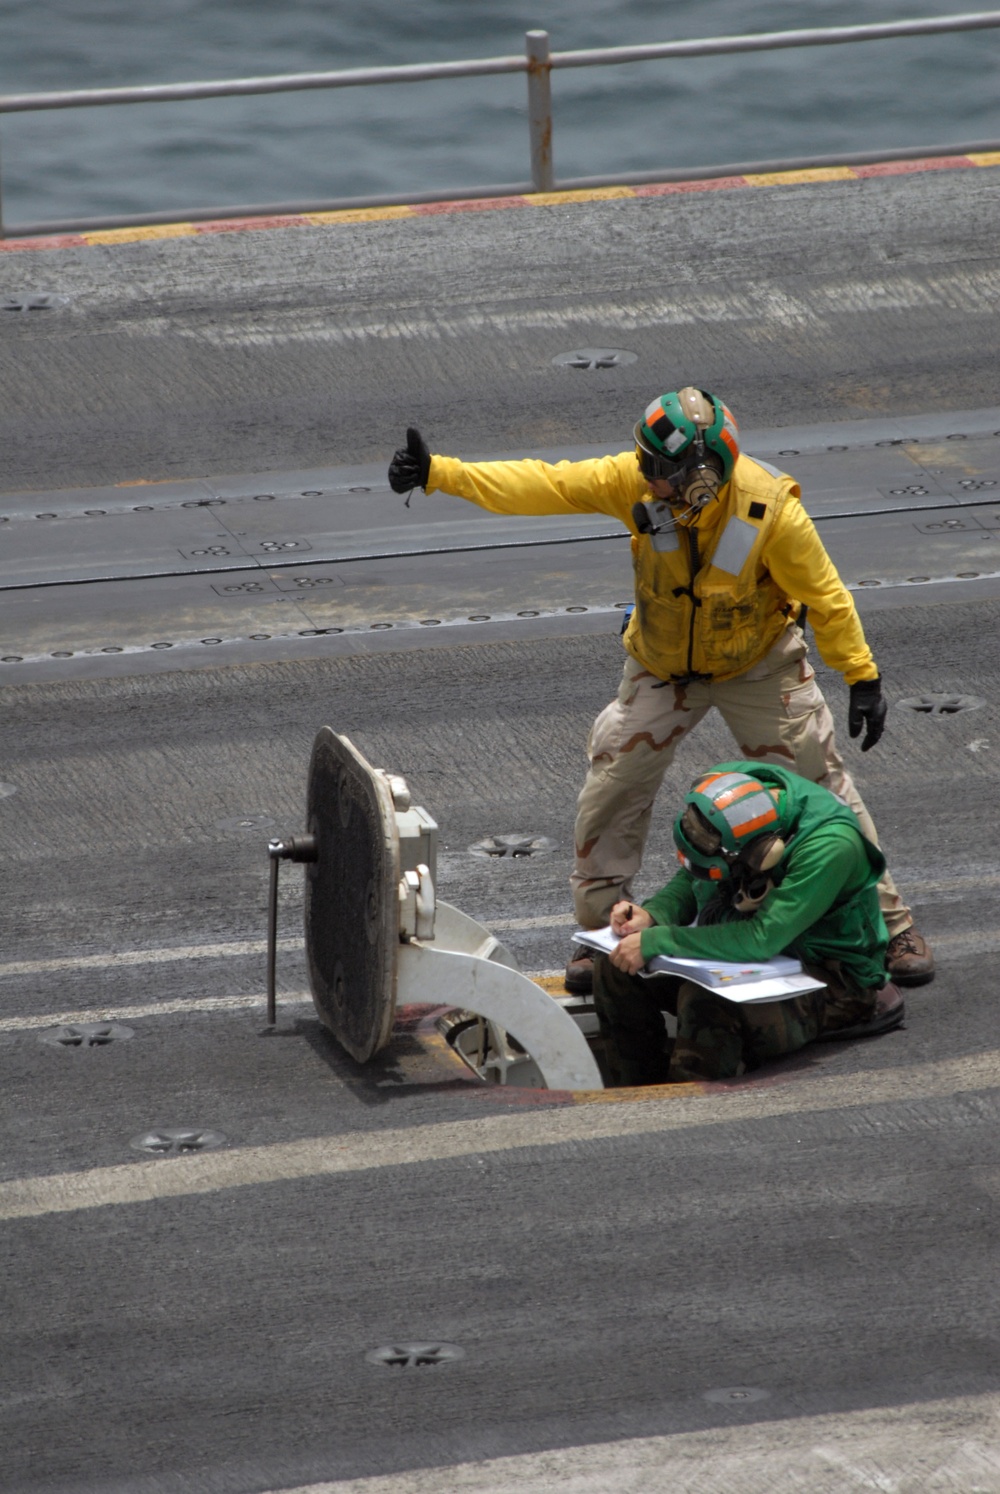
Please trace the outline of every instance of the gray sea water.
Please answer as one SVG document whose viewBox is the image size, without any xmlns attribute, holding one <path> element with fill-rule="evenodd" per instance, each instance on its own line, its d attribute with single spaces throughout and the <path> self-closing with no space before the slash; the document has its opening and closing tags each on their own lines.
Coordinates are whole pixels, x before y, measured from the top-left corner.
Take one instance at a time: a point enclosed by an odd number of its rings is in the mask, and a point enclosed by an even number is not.
<svg viewBox="0 0 1000 1494">
<path fill-rule="evenodd" d="M 6 225 L 70 218 L 372 194 L 454 189 L 529 179 L 525 78 L 516 76 L 169 104 L 104 107 L 0 117 L 0 164 Z M 0 0 L 0 92 L 134 85 L 505 55 L 522 52 L 527 28 L 547 28 L 554 51 L 969 12 L 974 7 L 959 0 L 705 0 L 696 5 L 670 0 L 320 0 L 77 0 Z M 728 57 L 567 70 L 553 74 L 556 178 L 1000 138 L 1000 30 Z"/>
</svg>

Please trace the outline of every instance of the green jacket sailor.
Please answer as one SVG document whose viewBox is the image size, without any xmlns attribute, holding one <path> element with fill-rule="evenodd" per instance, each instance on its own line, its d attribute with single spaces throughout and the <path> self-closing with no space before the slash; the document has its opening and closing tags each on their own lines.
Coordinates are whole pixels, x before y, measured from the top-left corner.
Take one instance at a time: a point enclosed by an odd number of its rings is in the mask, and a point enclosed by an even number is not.
<svg viewBox="0 0 1000 1494">
<path fill-rule="evenodd" d="M 621 901 L 612 911 L 612 929 L 622 937 L 610 957 L 599 956 L 595 966 L 595 1002 L 615 1076 L 623 1084 L 731 1077 L 817 1039 L 884 1031 L 902 1021 L 903 1005 L 895 986 L 887 985 L 884 961 L 888 937 L 875 889 L 885 866 L 881 851 L 861 833 L 855 814 L 827 790 L 782 767 L 740 760 L 720 764 L 695 781 L 672 827 L 681 867 L 670 882 L 640 907 Z M 738 1005 L 691 983 L 637 974 L 657 954 L 755 964 L 788 954 L 825 983 L 825 989 L 781 1001 Z M 660 1012 L 666 1008 L 677 1015 L 677 1040 L 667 1049 Z"/>
</svg>

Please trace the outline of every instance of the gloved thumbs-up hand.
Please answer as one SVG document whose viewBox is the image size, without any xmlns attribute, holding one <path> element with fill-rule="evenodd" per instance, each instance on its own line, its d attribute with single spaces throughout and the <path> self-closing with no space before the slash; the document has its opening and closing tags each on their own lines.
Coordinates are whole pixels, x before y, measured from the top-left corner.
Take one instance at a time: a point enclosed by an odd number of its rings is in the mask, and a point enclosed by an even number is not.
<svg viewBox="0 0 1000 1494">
<path fill-rule="evenodd" d="M 388 481 L 393 491 L 400 494 L 409 492 L 416 487 L 425 487 L 429 477 L 431 454 L 418 429 L 410 426 L 407 430 L 407 447 L 396 450 L 388 467 Z"/>
</svg>

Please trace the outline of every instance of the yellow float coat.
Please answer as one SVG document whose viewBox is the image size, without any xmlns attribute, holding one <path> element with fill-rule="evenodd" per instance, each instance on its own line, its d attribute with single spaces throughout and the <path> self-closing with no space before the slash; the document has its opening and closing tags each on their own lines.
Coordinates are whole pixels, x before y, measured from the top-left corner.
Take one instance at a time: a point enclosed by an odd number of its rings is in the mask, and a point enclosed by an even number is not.
<svg viewBox="0 0 1000 1494">
<path fill-rule="evenodd" d="M 852 600 L 800 501 L 799 484 L 741 453 L 731 478 L 690 528 L 652 536 L 637 532 L 631 513 L 634 503 L 652 497 L 632 451 L 595 459 L 551 464 L 538 460 L 474 463 L 433 455 L 426 489 L 461 496 L 492 512 L 532 515 L 603 513 L 621 521 L 630 531 L 637 603 L 624 639 L 625 648 L 658 679 L 710 678 L 722 681 L 739 675 L 756 665 L 806 606 L 820 656 L 850 684 L 879 675 Z"/>
</svg>

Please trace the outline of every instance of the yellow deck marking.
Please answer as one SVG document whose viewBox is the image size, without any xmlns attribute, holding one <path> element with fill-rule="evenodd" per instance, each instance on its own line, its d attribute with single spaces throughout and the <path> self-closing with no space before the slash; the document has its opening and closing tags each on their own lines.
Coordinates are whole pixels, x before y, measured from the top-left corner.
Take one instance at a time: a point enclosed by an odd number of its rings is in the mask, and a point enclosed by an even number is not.
<svg viewBox="0 0 1000 1494">
<path fill-rule="evenodd" d="M 767 186 L 857 179 L 854 168 L 845 167 L 827 167 L 796 170 L 781 172 L 744 175 L 744 179 L 750 186 Z"/>
<path fill-rule="evenodd" d="M 82 236 L 89 245 L 110 245 L 122 243 L 173 238 L 195 234 L 196 229 L 192 223 L 179 222 L 175 224 L 165 225 L 151 225 L 119 228 L 106 230 L 84 232 Z"/>
<path fill-rule="evenodd" d="M 312 1180 L 341 1174 L 446 1161 L 472 1155 L 670 1132 L 694 1127 L 752 1121 L 788 1114 L 866 1108 L 1000 1088 L 1000 1050 L 988 1053 L 874 1072 L 818 1076 L 770 1086 L 714 1090 L 683 1086 L 676 1095 L 657 1090 L 646 1099 L 607 1106 L 570 1104 L 560 1108 L 523 1110 L 471 1120 L 361 1133 L 351 1132 L 265 1146 L 200 1153 L 0 1183 L 0 1219 L 9 1220 L 118 1205 L 130 1205 L 295 1180 Z"/>
<path fill-rule="evenodd" d="M 523 201 L 531 206 L 561 205 L 567 203 L 597 201 L 635 197 L 635 188 L 628 186 L 611 186 L 602 188 L 557 190 L 551 192 L 527 193 L 523 194 Z"/>
<path fill-rule="evenodd" d="M 351 209 L 304 213 L 300 215 L 310 223 L 317 225 L 343 223 L 361 223 L 406 218 L 416 216 L 413 207 L 401 205 L 360 209 Z"/>
</svg>

